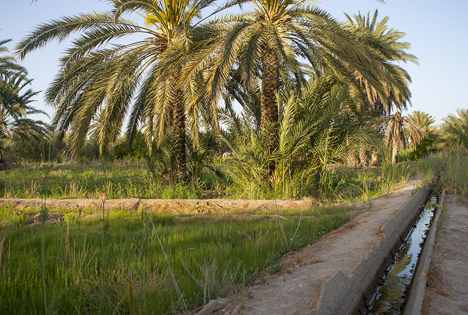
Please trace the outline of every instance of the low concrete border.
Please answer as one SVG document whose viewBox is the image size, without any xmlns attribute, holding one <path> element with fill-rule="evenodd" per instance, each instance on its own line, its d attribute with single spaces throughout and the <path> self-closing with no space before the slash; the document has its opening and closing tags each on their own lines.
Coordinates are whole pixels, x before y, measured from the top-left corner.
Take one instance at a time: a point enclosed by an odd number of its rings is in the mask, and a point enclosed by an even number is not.
<svg viewBox="0 0 468 315">
<path fill-rule="evenodd" d="M 439 207 L 443 207 L 445 195 L 445 189 L 443 189 L 434 217 L 433 221 L 425 241 L 414 276 L 413 284 L 409 293 L 408 301 L 405 308 L 404 315 L 417 315 L 421 314 L 421 310 L 426 286 L 427 280 L 427 276 L 429 271 L 430 265 L 437 229 L 437 224 L 441 214 L 441 211 Z"/>
</svg>

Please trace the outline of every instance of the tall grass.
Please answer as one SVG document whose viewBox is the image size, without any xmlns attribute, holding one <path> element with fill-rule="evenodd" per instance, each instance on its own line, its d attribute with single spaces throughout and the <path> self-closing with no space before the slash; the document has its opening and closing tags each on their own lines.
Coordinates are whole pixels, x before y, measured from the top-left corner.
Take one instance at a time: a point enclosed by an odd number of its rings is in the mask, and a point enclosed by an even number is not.
<svg viewBox="0 0 468 315">
<path fill-rule="evenodd" d="M 161 179 L 154 178 L 149 171 L 145 161 L 134 160 L 110 163 L 78 164 L 25 164 L 23 168 L 0 172 L 0 196 L 4 198 L 38 198 L 42 196 L 48 198 L 91 198 L 98 199 L 100 193 L 106 192 L 109 199 L 130 198 L 196 199 L 206 197 L 226 196 L 230 198 L 265 199 L 300 199 L 306 195 L 325 202 L 335 202 L 366 199 L 389 190 L 396 183 L 404 181 L 414 174 L 413 163 L 395 166 L 384 164 L 377 168 L 356 170 L 343 167 L 312 169 L 301 172 L 292 172 L 289 166 L 281 164 L 277 165 L 273 174 L 268 175 L 268 167 L 253 168 L 243 162 L 231 163 L 216 166 L 228 174 L 222 179 L 218 178 L 210 171 L 205 173 L 202 178 L 188 182 L 174 183 L 166 186 Z"/>
<path fill-rule="evenodd" d="M 49 198 L 93 198 L 98 199 L 99 193 L 106 192 L 110 199 L 125 198 L 162 198 L 169 199 L 178 198 L 191 199 L 200 197 L 201 188 L 197 183 L 179 184 L 168 186 L 152 177 L 144 160 L 133 160 L 129 161 L 119 161 L 111 163 L 105 162 L 88 164 L 28 163 L 20 168 L 0 172 L 0 196 L 4 198 L 38 198 L 42 196 Z"/>
<path fill-rule="evenodd" d="M 254 217 L 242 219 L 207 220 L 203 218 L 194 218 L 180 222 L 170 217 L 151 215 L 155 230 L 144 213 L 117 211 L 108 214 L 106 219 L 85 219 L 72 215 L 55 225 L 25 226 L 18 228 L 4 228 L 0 230 L 0 280 L 0 314 L 32 314 L 36 313 L 75 314 L 89 313 L 96 314 L 124 314 L 132 312 L 136 314 L 174 314 L 184 309 L 178 296 L 157 238 L 158 234 L 165 250 L 183 299 L 189 309 L 198 306 L 210 299 L 225 294 L 232 283 L 242 283 L 241 269 L 246 271 L 246 282 L 251 281 L 258 272 L 268 266 L 275 264 L 284 251 L 281 241 L 282 236 L 277 222 Z M 328 214 L 308 219 L 304 217 L 290 249 L 296 250 L 316 241 L 320 236 L 340 226 L 349 220 L 349 216 Z M 298 218 L 282 221 L 287 239 L 292 238 L 296 231 Z"/>
<path fill-rule="evenodd" d="M 440 174 L 440 179 L 443 186 L 447 188 L 450 188 L 464 195 L 468 195 L 468 152 L 460 145 L 449 145 L 448 151 L 430 155 L 422 160 L 420 168 L 425 180 L 428 181 Z"/>
<path fill-rule="evenodd" d="M 252 170 L 249 176 L 246 172 L 237 172 L 243 176 L 238 176 L 232 186 L 228 187 L 231 196 L 236 197 L 258 199 L 300 199 L 305 196 L 312 197 L 323 202 L 344 202 L 357 200 L 361 201 L 386 192 L 399 183 L 404 182 L 416 174 L 417 168 L 414 163 L 394 165 L 384 164 L 376 168 L 360 169 L 356 170 L 345 167 L 324 168 L 319 171 L 288 176 L 282 169 L 275 169 L 275 175 L 270 177 L 265 185 L 265 174 L 260 174 L 260 170 Z"/>
</svg>

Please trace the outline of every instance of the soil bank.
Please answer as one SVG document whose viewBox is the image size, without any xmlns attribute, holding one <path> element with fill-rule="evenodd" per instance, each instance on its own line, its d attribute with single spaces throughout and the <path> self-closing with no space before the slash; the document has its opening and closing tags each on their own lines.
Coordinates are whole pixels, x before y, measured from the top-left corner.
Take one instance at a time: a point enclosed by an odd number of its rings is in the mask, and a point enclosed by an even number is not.
<svg viewBox="0 0 468 315">
<path fill-rule="evenodd" d="M 440 220 L 440 228 L 437 234 L 429 271 L 428 276 L 421 314 L 428 315 L 442 315 L 446 314 L 455 315 L 468 314 L 468 199 L 457 196 L 453 194 L 446 194 L 444 205 L 446 210 Z"/>
</svg>

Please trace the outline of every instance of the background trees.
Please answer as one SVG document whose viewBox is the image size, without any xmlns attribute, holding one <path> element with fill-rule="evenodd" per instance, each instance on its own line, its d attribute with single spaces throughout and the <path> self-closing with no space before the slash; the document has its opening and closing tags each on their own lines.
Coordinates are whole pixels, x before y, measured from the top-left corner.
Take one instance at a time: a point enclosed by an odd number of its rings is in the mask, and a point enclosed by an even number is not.
<svg viewBox="0 0 468 315">
<path fill-rule="evenodd" d="M 392 115 L 387 118 L 386 141 L 387 146 L 392 147 L 392 151 L 391 158 L 393 166 L 397 163 L 398 151 L 401 145 L 406 149 L 408 142 L 415 149 L 417 148 L 417 144 L 423 139 L 426 134 L 426 132 L 413 123 L 411 120 L 401 115 L 402 114 L 398 111 L 393 115 Z"/>
<path fill-rule="evenodd" d="M 31 81 L 26 76 L 27 74 L 26 69 L 17 64 L 13 57 L 7 55 L 5 56 L 0 56 L 0 160 L 4 161 L 1 152 L 5 145 L 6 141 L 11 140 L 16 137 L 24 141 L 32 137 L 36 138 L 40 135 L 45 136 L 47 133 L 46 125 L 41 121 L 30 119 L 26 115 L 37 114 L 43 114 L 48 115 L 44 111 L 38 110 L 31 105 L 33 98 L 38 93 L 26 88 Z M 10 40 L 0 41 L 0 53 L 9 52 L 3 45 Z"/>
<path fill-rule="evenodd" d="M 463 146 L 468 149 L 468 109 L 456 109 L 457 114 L 455 115 L 451 114 L 444 118 L 441 127 L 441 136 L 447 145 L 450 141 L 453 144 L 458 144 Z"/>
</svg>

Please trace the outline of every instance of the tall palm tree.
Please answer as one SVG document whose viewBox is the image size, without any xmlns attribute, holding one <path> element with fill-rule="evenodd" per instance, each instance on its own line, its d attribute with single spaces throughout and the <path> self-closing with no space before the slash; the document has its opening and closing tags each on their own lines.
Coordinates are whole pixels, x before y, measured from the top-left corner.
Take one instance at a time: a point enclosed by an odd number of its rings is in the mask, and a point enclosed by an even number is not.
<svg viewBox="0 0 468 315">
<path fill-rule="evenodd" d="M 7 77 L 15 75 L 24 75 L 27 73 L 26 69 L 18 64 L 17 63 L 13 57 L 8 55 L 3 55 L 1 56 L 0 57 L 0 76 L 3 80 Z M 7 53 L 9 52 L 8 48 L 4 46 L 7 43 L 11 41 L 11 39 L 7 39 L 9 40 L 4 40 L 0 41 L 0 53 Z"/>
<path fill-rule="evenodd" d="M 386 143 L 388 147 L 392 146 L 392 163 L 394 166 L 397 162 L 398 152 L 401 143 L 405 149 L 409 142 L 413 148 L 416 149 L 418 143 L 423 139 L 426 134 L 425 130 L 421 129 L 416 125 L 409 119 L 401 115 L 401 111 L 397 111 L 394 115 L 389 116 L 386 120 L 387 121 L 386 132 Z"/>
<path fill-rule="evenodd" d="M 29 89 L 25 90 L 32 80 L 26 78 L 27 73 L 26 69 L 19 65 L 13 57 L 8 55 L 2 55 L 0 58 L 0 149 L 3 147 L 3 141 L 10 139 L 14 136 L 18 136 L 23 140 L 43 134 L 47 132 L 45 124 L 40 121 L 28 118 L 27 115 L 34 114 L 43 114 L 48 115 L 43 111 L 39 110 L 32 106 L 33 99 L 31 99 L 39 93 Z M 11 40 L 0 41 L 0 53 L 5 53 L 9 51 L 3 45 Z M 2 155 L 0 151 L 0 160 L 3 160 Z"/>
<path fill-rule="evenodd" d="M 108 0 L 113 8 L 107 12 L 82 14 L 70 17 L 64 17 L 39 26 L 18 45 L 17 52 L 20 58 L 55 39 L 61 40 L 77 32 L 81 35 L 74 41 L 61 60 L 59 74 L 46 92 L 47 100 L 56 107 L 56 112 L 53 120 L 62 136 L 71 129 L 72 150 L 76 157 L 79 153 L 93 120 L 99 116 L 99 127 L 93 131 L 99 142 L 101 151 L 119 135 L 126 114 L 131 114 L 127 130 L 130 141 L 141 126 L 145 127 L 147 143 L 160 142 L 167 127 L 173 129 L 173 142 L 178 168 L 183 178 L 186 170 L 186 106 L 185 92 L 180 83 L 181 65 L 169 76 L 161 76 L 160 63 L 165 52 L 175 47 L 183 53 L 187 53 L 193 25 L 200 17 L 201 11 L 210 5 L 214 0 Z M 134 11 L 144 16 L 145 24 L 141 25 L 121 16 Z M 132 36 L 126 44 L 121 44 L 122 38 Z M 115 44 L 111 46 L 105 45 L 110 42 Z"/>
<path fill-rule="evenodd" d="M 204 60 L 210 59 L 212 71 L 208 81 L 208 92 L 210 99 L 217 99 L 221 87 L 225 85 L 232 69 L 238 70 L 242 76 L 241 81 L 247 91 L 256 87 L 254 77 L 260 76 L 261 106 L 261 128 L 269 131 L 269 148 L 272 152 L 278 147 L 277 130 L 279 121 L 277 96 L 283 83 L 280 74 L 280 70 L 293 75 L 299 83 L 302 76 L 302 60 L 308 62 L 313 68 L 316 74 L 328 69 L 337 75 L 352 81 L 352 74 L 344 64 L 350 64 L 377 86 L 376 75 L 380 70 L 372 57 L 372 51 L 356 42 L 352 34 L 346 30 L 326 12 L 316 7 L 303 5 L 304 1 L 292 0 L 234 0 L 225 5 L 223 9 L 238 5 L 246 5 L 250 4 L 254 7 L 253 11 L 225 17 L 216 20 L 218 33 L 218 38 L 198 52 L 198 56 L 192 60 L 193 68 Z"/>
<path fill-rule="evenodd" d="M 373 122 L 368 122 L 369 126 L 377 130 L 381 128 L 381 124 L 378 123 L 378 116 L 389 115 L 396 109 L 399 111 L 407 109 L 408 104 L 410 104 L 411 93 L 409 89 L 409 84 L 411 81 L 409 74 L 398 63 L 405 62 L 410 62 L 417 63 L 417 58 L 406 51 L 411 47 L 409 43 L 401 41 L 406 34 L 394 29 L 390 29 L 387 25 L 389 17 L 385 17 L 379 22 L 377 9 L 372 16 L 368 12 L 365 16 L 360 14 L 351 16 L 346 14 L 347 20 L 346 26 L 356 35 L 357 39 L 365 45 L 371 47 L 380 60 L 379 64 L 382 69 L 383 74 L 379 79 L 381 84 L 376 86 L 355 70 L 355 80 L 360 91 L 355 91 L 350 95 L 363 93 L 365 96 L 365 101 L 361 102 L 362 98 L 358 98 L 353 102 L 354 106 L 353 110 L 359 115 L 374 117 Z M 367 166 L 367 148 L 361 147 L 359 151 L 361 165 Z M 370 164 L 372 167 L 378 163 L 378 152 L 376 148 L 372 148 L 372 152 Z M 356 87 L 352 84 L 351 89 Z"/>
<path fill-rule="evenodd" d="M 32 138 L 36 138 L 40 135 L 46 135 L 48 132 L 47 128 L 48 126 L 41 121 L 28 118 L 27 116 L 33 114 L 41 114 L 48 115 L 43 111 L 37 109 L 30 104 L 35 100 L 31 99 L 40 92 L 35 92 L 30 89 L 25 90 L 32 80 L 28 80 L 22 75 L 17 75 L 0 81 L 0 149 L 3 147 L 3 141 L 10 139 L 17 135 L 22 140 L 26 140 Z M 3 158 L 0 150 L 0 160 Z"/>
</svg>

